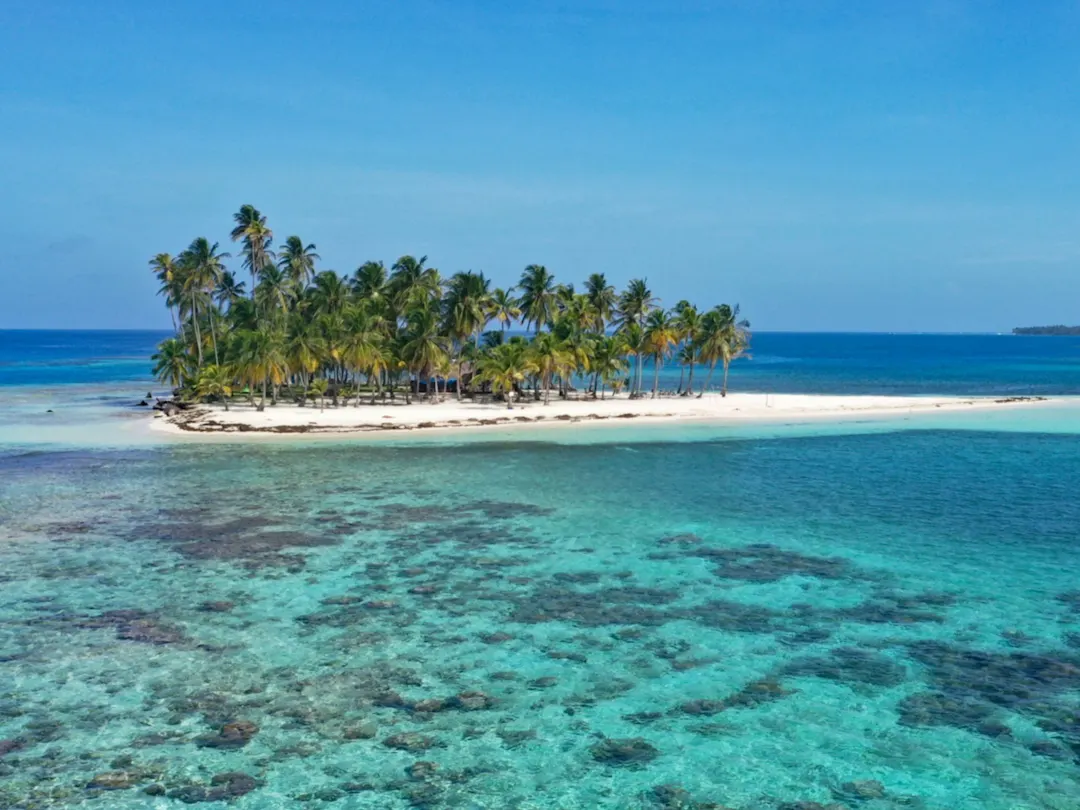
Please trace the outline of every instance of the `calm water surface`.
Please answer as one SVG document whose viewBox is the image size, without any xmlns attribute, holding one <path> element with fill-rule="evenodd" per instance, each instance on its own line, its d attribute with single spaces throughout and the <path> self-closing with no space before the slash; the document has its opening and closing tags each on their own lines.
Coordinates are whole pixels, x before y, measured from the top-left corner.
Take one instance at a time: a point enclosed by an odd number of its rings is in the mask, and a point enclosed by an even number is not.
<svg viewBox="0 0 1080 810">
<path fill-rule="evenodd" d="M 1075 809 L 1080 801 L 1080 429 L 1075 406 L 896 423 L 729 429 L 690 427 L 565 433 L 568 442 L 426 444 L 136 445 L 97 447 L 26 430 L 2 432 L 4 401 L 0 405 L 0 808 L 210 808 L 731 808 L 735 810 L 952 810 Z M 1053 365 L 1067 389 L 1071 359 L 1054 347 L 997 378 L 1002 388 Z M 33 382 L 76 400 L 97 383 Z M 106 402 L 100 412 L 124 420 L 127 410 Z M 897 363 L 891 381 L 917 376 Z M 10 384 L 6 402 L 31 395 Z"/>
</svg>

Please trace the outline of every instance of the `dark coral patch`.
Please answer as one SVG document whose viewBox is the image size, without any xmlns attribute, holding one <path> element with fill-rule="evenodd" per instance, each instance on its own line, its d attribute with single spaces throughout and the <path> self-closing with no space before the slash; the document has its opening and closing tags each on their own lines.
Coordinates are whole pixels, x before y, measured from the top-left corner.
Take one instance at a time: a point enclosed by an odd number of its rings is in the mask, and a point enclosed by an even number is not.
<svg viewBox="0 0 1080 810">
<path fill-rule="evenodd" d="M 888 687 L 899 685 L 907 679 L 907 672 L 904 667 L 885 655 L 862 649 L 849 647 L 842 647 L 831 650 L 827 656 L 802 658 L 792 662 L 783 668 L 782 674 L 792 676 L 814 677 L 846 683 L 860 683 Z"/>
<path fill-rule="evenodd" d="M 754 544 L 743 547 L 729 548 L 699 548 L 686 552 L 690 556 L 700 557 L 716 562 L 715 574 L 721 578 L 761 583 L 772 582 L 795 575 L 832 580 L 857 578 L 858 571 L 847 559 L 838 557 L 821 557 L 806 555 L 767 544 Z"/>
</svg>

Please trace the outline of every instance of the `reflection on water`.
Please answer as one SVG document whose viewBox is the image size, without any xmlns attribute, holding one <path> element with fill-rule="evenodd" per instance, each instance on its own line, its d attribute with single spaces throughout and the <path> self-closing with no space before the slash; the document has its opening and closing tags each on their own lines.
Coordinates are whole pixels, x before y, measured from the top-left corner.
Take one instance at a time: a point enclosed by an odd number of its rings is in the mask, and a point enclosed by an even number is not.
<svg viewBox="0 0 1080 810">
<path fill-rule="evenodd" d="M 1080 783 L 1080 604 L 1075 577 L 1080 509 L 1071 489 L 1080 478 L 1080 437 L 1026 434 L 917 431 L 681 444 L 412 447 L 363 444 L 255 447 L 206 446 L 8 455 L 0 510 L 0 807 L 162 807 L 519 808 L 732 808 L 736 810 L 1075 808 Z"/>
</svg>

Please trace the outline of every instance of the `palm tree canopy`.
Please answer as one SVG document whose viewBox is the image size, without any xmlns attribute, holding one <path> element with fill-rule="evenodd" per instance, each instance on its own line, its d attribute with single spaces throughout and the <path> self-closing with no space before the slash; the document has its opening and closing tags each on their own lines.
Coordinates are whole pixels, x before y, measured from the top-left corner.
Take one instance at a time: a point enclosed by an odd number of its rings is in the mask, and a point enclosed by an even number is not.
<svg viewBox="0 0 1080 810">
<path fill-rule="evenodd" d="M 524 269 L 517 287 L 522 291 L 519 304 L 526 325 L 534 325 L 538 332 L 542 326 L 552 322 L 556 311 L 557 295 L 554 277 L 543 265 L 531 264 Z"/>
<path fill-rule="evenodd" d="M 647 284 L 647 279 L 634 279 L 629 282 L 626 290 L 619 296 L 618 307 L 620 319 L 620 324 L 624 325 L 632 321 L 642 324 L 649 311 L 658 303 L 658 299 L 654 298 Z"/>
<path fill-rule="evenodd" d="M 315 274 L 315 262 L 320 259 L 314 244 L 304 244 L 300 237 L 294 235 L 287 238 L 281 249 L 278 266 L 296 286 L 301 291 L 308 285 Z"/>
</svg>

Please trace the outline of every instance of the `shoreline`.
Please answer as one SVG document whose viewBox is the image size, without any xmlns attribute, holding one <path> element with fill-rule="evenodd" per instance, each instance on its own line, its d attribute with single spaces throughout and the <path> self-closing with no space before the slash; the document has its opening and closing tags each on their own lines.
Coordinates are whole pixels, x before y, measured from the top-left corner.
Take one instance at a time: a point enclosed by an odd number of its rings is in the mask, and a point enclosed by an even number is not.
<svg viewBox="0 0 1080 810">
<path fill-rule="evenodd" d="M 703 397 L 668 397 L 630 400 L 624 396 L 604 400 L 582 399 L 554 400 L 548 405 L 528 399 L 508 409 L 500 403 L 459 402 L 452 396 L 438 403 L 416 402 L 406 406 L 403 401 L 339 405 L 320 410 L 318 405 L 269 405 L 261 412 L 246 404 L 232 404 L 229 411 L 218 405 L 199 405 L 172 416 L 156 414 L 148 426 L 153 432 L 179 438 L 211 437 L 341 437 L 408 432 L 454 433 L 474 429 L 608 424 L 681 422 L 729 424 L 799 419 L 810 421 L 845 421 L 852 418 L 903 416 L 910 414 L 1007 408 L 1053 402 L 1053 398 L 1025 396 L 1011 397 L 946 397 L 798 394 L 707 394 Z"/>
</svg>

